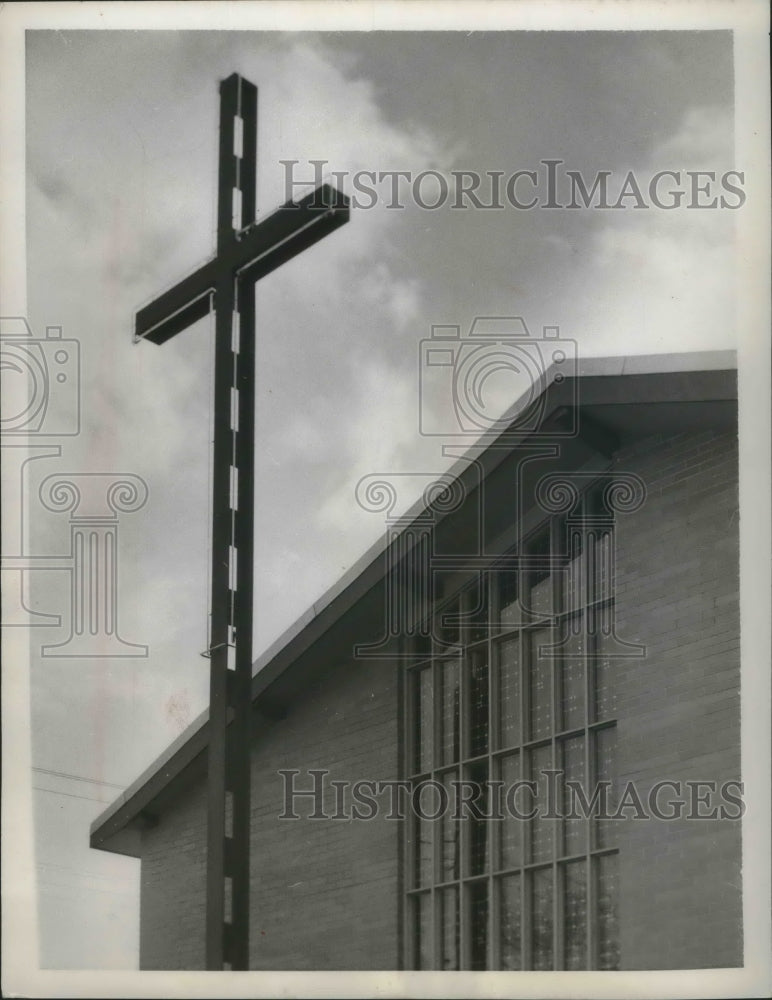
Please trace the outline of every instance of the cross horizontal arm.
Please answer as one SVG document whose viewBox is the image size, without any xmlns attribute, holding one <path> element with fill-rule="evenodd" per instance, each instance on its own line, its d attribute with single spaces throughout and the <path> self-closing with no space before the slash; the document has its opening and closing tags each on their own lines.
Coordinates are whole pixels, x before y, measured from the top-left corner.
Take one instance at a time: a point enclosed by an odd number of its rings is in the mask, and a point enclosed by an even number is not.
<svg viewBox="0 0 772 1000">
<path fill-rule="evenodd" d="M 260 223 L 255 223 L 235 234 L 233 241 L 214 258 L 145 307 L 136 313 L 135 337 L 161 344 L 209 313 L 218 277 L 229 271 L 234 278 L 256 281 L 349 220 L 349 200 L 342 192 L 325 184 L 300 201 L 287 203 Z"/>
<path fill-rule="evenodd" d="M 157 344 L 161 344 L 208 314 L 211 307 L 211 298 L 215 288 L 218 270 L 217 260 L 211 260 L 163 294 L 147 306 L 137 312 L 135 323 L 135 338 L 148 340 Z"/>
<path fill-rule="evenodd" d="M 240 233 L 232 252 L 232 263 L 240 279 L 256 281 L 342 225 L 349 220 L 349 199 L 335 188 L 325 184 L 300 201 L 287 203 L 263 221 L 248 227 Z"/>
</svg>

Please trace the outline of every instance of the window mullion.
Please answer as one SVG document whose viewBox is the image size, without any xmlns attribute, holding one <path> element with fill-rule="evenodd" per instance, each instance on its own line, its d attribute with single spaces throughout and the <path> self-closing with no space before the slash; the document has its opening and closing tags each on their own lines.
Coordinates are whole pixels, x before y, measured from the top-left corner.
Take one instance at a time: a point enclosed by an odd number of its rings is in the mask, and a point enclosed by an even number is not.
<svg viewBox="0 0 772 1000">
<path fill-rule="evenodd" d="M 432 877 L 431 884 L 432 902 L 431 906 L 432 918 L 432 964 L 435 969 L 442 969 L 442 925 L 440 917 L 440 902 L 436 884 L 441 878 L 441 844 L 439 843 L 442 827 L 441 821 L 433 820 L 431 830 L 432 849 L 431 868 Z M 442 708 L 440 682 L 440 662 L 435 654 L 431 659 L 432 683 L 432 734 L 431 779 L 437 781 L 437 768 L 441 764 L 440 755 L 441 712 Z"/>
<path fill-rule="evenodd" d="M 584 746 L 585 750 L 584 772 L 587 794 L 591 795 L 594 770 L 592 765 L 593 745 L 593 736 L 588 727 L 594 716 L 595 694 L 595 673 L 594 668 L 597 652 L 597 637 L 595 625 L 595 610 L 589 611 L 587 605 L 594 604 L 597 578 L 596 558 L 597 536 L 595 532 L 590 532 L 585 523 L 582 528 L 582 550 L 586 553 L 585 562 L 587 603 L 583 611 L 585 646 L 584 666 L 585 718 Z M 594 875 L 591 858 L 592 842 L 592 820 L 588 817 L 585 822 L 585 846 L 586 850 L 585 873 L 586 939 L 586 969 L 595 969 L 594 952 L 595 948 L 594 891 Z M 583 512 L 594 520 L 595 511 L 590 505 L 591 501 L 588 495 Z"/>
<path fill-rule="evenodd" d="M 401 668 L 403 674 L 402 697 L 402 716 L 404 723 L 404 740 L 403 773 L 398 776 L 404 779 L 413 770 L 410 765 L 413 743 L 411 700 L 412 694 L 413 674 L 407 668 L 407 661 L 402 661 Z M 411 898 L 405 904 L 403 892 L 403 930 L 404 936 L 403 961 L 406 968 L 416 968 L 418 963 L 415 951 L 415 927 L 417 920 L 414 910 L 416 905 Z M 407 820 L 402 823 L 403 867 L 403 888 L 412 888 L 412 874 L 414 870 L 414 858 L 411 831 L 412 827 L 412 817 L 408 814 Z"/>
<path fill-rule="evenodd" d="M 559 679 L 556 667 L 557 661 L 554 651 L 557 640 L 556 617 L 562 606 L 562 575 L 558 566 L 560 547 L 559 529 L 561 524 L 556 516 L 550 519 L 549 532 L 550 539 L 549 554 L 549 566 L 551 587 L 552 617 L 550 628 L 550 646 L 553 651 L 550 654 L 550 728 L 551 768 L 554 772 L 557 768 L 557 749 L 555 734 L 558 729 L 558 711 Z M 552 915 L 553 937 L 552 957 L 553 969 L 562 968 L 560 887 L 557 865 L 559 833 L 558 820 L 550 820 L 553 824 L 552 835 Z M 548 802 L 547 807 L 548 813 L 552 804 Z"/>
<path fill-rule="evenodd" d="M 520 703 L 518 707 L 520 718 L 520 743 L 518 757 L 518 765 L 520 780 L 524 780 L 529 776 L 526 755 L 523 745 L 530 737 L 530 720 L 528 708 L 530 704 L 530 666 L 527 656 L 527 645 L 526 634 L 521 624 L 517 639 L 519 651 L 518 666 L 520 677 Z M 530 968 L 531 915 L 529 901 L 530 888 L 524 867 L 527 856 L 527 840 L 530 834 L 529 822 L 517 820 L 522 823 L 520 842 L 520 856 L 521 866 L 520 889 L 521 927 L 521 966 L 523 970 Z M 517 575 L 518 599 L 522 605 L 524 597 L 524 572 L 522 568 L 522 560 L 518 558 Z M 517 557 L 522 555 L 520 550 Z"/>
<path fill-rule="evenodd" d="M 459 821 L 459 897 L 458 901 L 459 913 L 459 969 L 464 970 L 470 968 L 470 927 L 468 895 L 464 878 L 469 868 L 468 854 L 470 849 L 469 822 L 466 816 Z M 470 743 L 469 666 L 467 651 L 462 644 L 459 659 L 459 765 L 458 772 L 460 780 L 465 780 L 467 776 L 465 761 L 468 755 L 468 748 Z M 459 603 L 459 612 L 465 611 L 465 596 L 462 592 Z M 459 640 L 462 635 L 460 627 Z"/>
<path fill-rule="evenodd" d="M 498 904 L 493 875 L 494 867 L 494 854 L 501 831 L 499 822 L 488 820 L 487 826 L 488 876 L 488 931 L 487 968 L 492 971 L 499 968 L 499 920 Z M 497 711 L 498 671 L 494 666 L 492 628 L 486 627 L 486 644 L 488 672 L 488 707 L 487 778 L 489 782 L 493 779 L 493 755 L 494 746 L 498 747 Z M 487 610 L 487 616 L 490 621 L 494 598 L 492 584 L 493 574 L 487 573 L 483 574 L 480 590 L 485 595 L 484 606 Z M 494 788 L 488 784 L 488 813 L 494 816 Z"/>
</svg>

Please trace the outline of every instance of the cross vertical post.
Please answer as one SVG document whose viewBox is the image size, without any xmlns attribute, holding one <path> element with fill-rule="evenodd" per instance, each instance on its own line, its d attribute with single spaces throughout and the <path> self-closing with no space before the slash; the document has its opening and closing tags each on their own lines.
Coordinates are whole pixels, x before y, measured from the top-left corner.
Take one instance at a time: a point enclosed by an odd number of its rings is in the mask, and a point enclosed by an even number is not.
<svg viewBox="0 0 772 1000">
<path fill-rule="evenodd" d="M 207 799 L 206 969 L 246 970 L 249 964 L 251 720 L 254 537 L 255 366 L 256 362 L 254 282 L 349 220 L 349 202 L 342 193 L 325 184 L 301 201 L 287 203 L 259 224 L 256 220 L 256 156 L 257 88 L 235 73 L 220 83 L 220 115 L 217 250 L 214 258 L 136 314 L 135 339 L 161 344 L 215 309 L 214 416 L 210 639 L 210 690 Z"/>
<path fill-rule="evenodd" d="M 206 952 L 208 968 L 248 968 L 249 912 L 249 813 L 250 805 L 249 722 L 251 715 L 253 502 L 246 506 L 244 492 L 251 494 L 254 475 L 254 287 L 245 287 L 232 272 L 224 268 L 218 276 L 215 297 L 214 420 L 211 577 L 210 662 L 210 732 L 208 774 L 208 807 Z M 218 257 L 226 255 L 239 230 L 255 220 L 246 213 L 250 204 L 254 214 L 256 107 L 256 87 L 233 75 L 221 83 L 217 247 Z M 238 128 L 246 155 L 246 133 L 252 136 L 251 157 L 239 156 Z"/>
</svg>

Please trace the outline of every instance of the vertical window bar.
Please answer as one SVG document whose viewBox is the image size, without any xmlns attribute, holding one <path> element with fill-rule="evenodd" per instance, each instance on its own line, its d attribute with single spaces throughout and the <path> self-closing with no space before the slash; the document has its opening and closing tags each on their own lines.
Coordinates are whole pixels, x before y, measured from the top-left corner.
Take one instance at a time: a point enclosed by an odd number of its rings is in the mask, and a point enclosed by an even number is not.
<svg viewBox="0 0 772 1000">
<path fill-rule="evenodd" d="M 443 820 L 430 821 L 431 853 L 431 868 L 432 918 L 433 922 L 432 939 L 432 969 L 442 969 L 443 927 L 440 910 L 441 902 L 440 893 L 435 887 L 441 879 L 442 849 Z M 442 763 L 440 755 L 441 742 L 442 710 L 440 662 L 437 657 L 433 657 L 429 669 L 432 679 L 431 692 L 432 704 L 431 723 L 432 745 L 430 756 L 431 779 L 436 779 L 436 767 Z M 403 587 L 403 592 L 407 592 L 407 587 Z"/>
<path fill-rule="evenodd" d="M 527 738 L 529 732 L 530 678 L 529 660 L 527 654 L 529 645 L 525 632 L 522 627 L 516 636 L 519 647 L 518 668 L 520 677 L 519 730 L 519 776 L 522 781 L 527 773 L 527 754 L 523 751 L 522 744 Z M 528 880 L 522 867 L 521 868 L 520 886 L 521 939 L 520 944 L 522 969 L 530 969 L 530 949 L 531 929 L 530 908 L 528 900 Z M 526 854 L 526 843 L 530 832 L 527 824 L 523 823 L 521 828 L 520 849 L 520 861 L 522 866 L 525 862 Z M 518 582 L 521 586 L 524 576 L 522 572 L 520 559 L 518 558 Z"/>
<path fill-rule="evenodd" d="M 437 685 L 441 683 L 440 672 L 441 668 L 438 664 L 437 631 L 437 622 L 435 609 L 431 608 L 432 621 L 430 631 L 430 647 L 431 659 L 429 668 L 432 678 L 433 709 L 432 714 L 432 732 L 433 744 L 431 761 L 433 778 L 441 745 L 439 737 L 441 729 L 441 700 L 439 696 L 441 688 Z M 442 823 L 435 823 L 432 840 L 433 858 L 432 870 L 435 874 L 430 891 L 431 923 L 431 945 L 429 951 L 431 958 L 431 969 L 441 969 L 441 928 L 437 912 L 439 901 L 435 888 L 441 857 L 437 849 L 437 838 L 442 832 L 435 827 L 441 827 Z"/>
<path fill-rule="evenodd" d="M 417 724 L 414 694 L 417 676 L 415 671 L 408 671 L 403 695 L 405 704 L 406 732 L 408 739 L 408 752 L 407 756 L 409 773 L 413 771 L 413 762 L 416 758 L 416 744 Z M 410 897 L 407 915 L 408 925 L 408 939 L 410 943 L 411 953 L 409 957 L 409 967 L 419 969 L 419 954 L 416 944 L 419 938 L 420 928 L 420 905 L 417 897 Z M 416 864 L 416 849 L 413 824 L 409 813 L 404 825 L 405 843 L 405 871 L 407 875 L 407 883 L 412 889 L 413 883 L 413 874 Z"/>
<path fill-rule="evenodd" d="M 496 840 L 494 827 L 500 826 L 500 822 L 486 821 L 488 840 L 487 846 L 488 860 L 487 892 L 488 904 L 488 939 L 486 967 L 489 971 L 499 968 L 498 955 L 498 927 L 499 927 L 497 894 L 494 890 L 494 877 Z M 494 738 L 496 730 L 495 707 L 497 700 L 496 695 L 495 670 L 493 652 L 492 631 L 489 626 L 485 628 L 486 636 L 485 648 L 488 667 L 488 702 L 487 781 L 494 777 L 492 752 L 494 747 L 499 745 Z M 486 572 L 481 574 L 480 585 L 485 611 L 484 620 L 490 621 L 493 598 L 491 580 L 493 574 Z M 496 790 L 489 786 L 487 795 L 489 815 L 496 815 L 498 811 L 495 799 Z"/>
<path fill-rule="evenodd" d="M 551 517 L 549 527 L 549 561 L 553 617 L 550 632 L 550 644 L 554 650 L 557 639 L 557 630 L 555 626 L 555 614 L 564 607 L 563 576 L 559 569 L 560 538 L 561 522 L 558 517 Z M 557 825 L 558 821 L 553 820 L 551 869 L 552 873 L 552 894 L 553 968 L 562 969 L 562 937 L 560 895 L 557 867 L 557 856 L 559 851 L 560 831 Z M 555 652 L 551 652 L 549 660 L 550 670 L 550 751 L 551 767 L 553 771 L 557 769 L 555 732 L 563 726 L 558 726 L 560 706 Z M 549 802 L 548 810 L 553 806 Z"/>
<path fill-rule="evenodd" d="M 405 962 L 407 950 L 406 943 L 409 939 L 407 934 L 408 902 L 405 893 L 406 886 L 405 871 L 406 845 L 405 822 L 400 821 L 397 845 L 398 852 L 397 863 L 397 888 L 398 894 L 397 917 L 397 967 L 400 972 L 411 966 Z M 397 694 L 398 718 L 397 777 L 402 780 L 406 774 L 405 753 L 407 738 L 406 724 L 407 716 L 405 701 L 406 674 L 404 656 L 407 651 L 407 644 L 404 636 L 400 636 L 398 640 Z"/>
<path fill-rule="evenodd" d="M 432 917 L 431 946 L 431 969 L 437 970 L 442 968 L 442 927 L 440 909 L 440 891 L 436 889 L 434 883 L 431 888 L 431 913 Z"/>
<path fill-rule="evenodd" d="M 587 796 L 592 797 L 591 785 L 594 769 L 591 764 L 592 746 L 592 737 L 588 727 L 594 715 L 595 695 L 594 683 L 596 658 L 598 647 L 595 625 L 595 609 L 587 608 L 584 613 L 585 651 L 585 711 L 584 736 L 584 778 Z M 594 902 L 595 891 L 591 855 L 593 828 L 592 820 L 585 821 L 585 851 L 587 868 L 585 901 L 587 918 L 586 923 L 586 969 L 594 969 L 595 937 Z M 594 583 L 596 576 L 596 542 L 593 534 L 593 545 L 588 545 L 589 535 L 585 525 L 582 541 L 587 553 L 586 563 L 588 604 L 596 598 Z M 589 515 L 592 520 L 596 513 L 595 496 L 589 493 L 584 504 L 585 518 Z"/>
<path fill-rule="evenodd" d="M 469 856 L 471 849 L 468 819 L 461 819 L 459 826 L 459 847 L 460 853 L 459 862 L 460 866 L 459 873 L 461 881 L 459 885 L 459 918 L 460 924 L 459 947 L 459 969 L 464 970 L 470 969 L 470 946 L 468 886 L 463 879 L 470 871 Z M 470 728 L 470 702 L 469 691 L 470 655 L 465 647 L 462 647 L 460 663 L 460 717 L 459 721 L 460 739 L 460 761 L 468 757 L 471 737 Z M 463 778 L 468 777 L 463 763 L 459 769 L 459 776 Z M 460 597 L 459 610 L 464 611 L 464 593 Z"/>
</svg>

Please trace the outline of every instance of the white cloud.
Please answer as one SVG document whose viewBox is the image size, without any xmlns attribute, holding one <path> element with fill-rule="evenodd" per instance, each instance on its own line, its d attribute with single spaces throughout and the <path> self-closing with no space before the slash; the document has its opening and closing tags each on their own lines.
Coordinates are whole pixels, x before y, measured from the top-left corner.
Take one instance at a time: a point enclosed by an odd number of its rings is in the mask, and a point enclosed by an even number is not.
<svg viewBox="0 0 772 1000">
<path fill-rule="evenodd" d="M 686 192 L 682 206 L 670 212 L 658 209 L 613 211 L 602 214 L 603 223 L 589 240 L 584 265 L 572 277 L 572 290 L 577 299 L 571 315 L 573 329 L 565 334 L 579 338 L 581 350 L 588 354 L 670 352 L 732 348 L 735 344 L 734 313 L 734 212 L 729 209 L 688 209 L 692 191 L 685 170 L 714 171 L 718 177 L 732 166 L 732 116 L 720 108 L 692 108 L 686 112 L 677 131 L 653 148 L 644 161 L 633 167 L 637 177 L 645 180 L 658 170 L 681 170 L 680 188 Z"/>
</svg>

